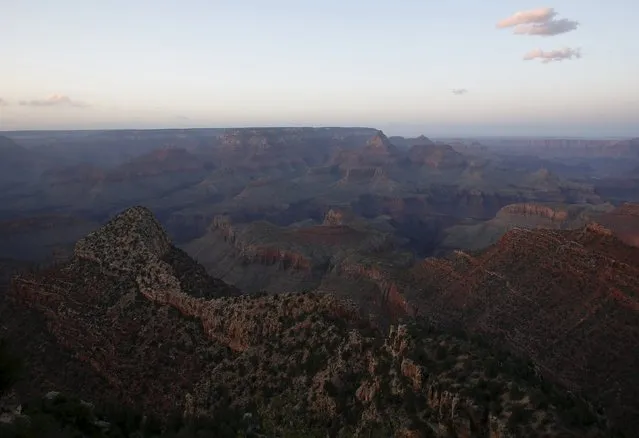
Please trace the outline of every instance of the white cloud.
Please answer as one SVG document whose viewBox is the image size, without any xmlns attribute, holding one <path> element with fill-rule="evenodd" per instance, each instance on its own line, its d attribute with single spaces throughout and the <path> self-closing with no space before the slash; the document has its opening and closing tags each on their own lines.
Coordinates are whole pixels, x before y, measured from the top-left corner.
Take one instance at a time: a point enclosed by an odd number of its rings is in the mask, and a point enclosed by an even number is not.
<svg viewBox="0 0 639 438">
<path fill-rule="evenodd" d="M 517 12 L 511 16 L 498 22 L 497 25 L 498 28 L 506 28 L 524 24 L 537 23 L 544 23 L 555 17 L 557 13 L 555 12 L 553 8 L 540 8 L 536 9 Z"/>
<path fill-rule="evenodd" d="M 544 51 L 540 49 L 536 49 L 531 51 L 524 55 L 524 60 L 532 60 L 539 59 L 544 63 L 557 62 L 565 60 L 577 59 L 581 58 L 581 53 L 580 49 L 574 49 L 566 47 L 565 48 L 552 50 L 548 51 Z"/>
<path fill-rule="evenodd" d="M 463 95 L 468 93 L 468 90 L 464 88 L 456 88 L 451 90 L 453 94 L 458 95 Z"/>
<path fill-rule="evenodd" d="M 569 32 L 577 29 L 579 22 L 564 18 L 560 19 L 555 19 L 557 14 L 553 8 L 540 8 L 538 9 L 517 12 L 511 16 L 498 22 L 496 27 L 501 29 L 514 27 L 513 33 L 519 35 L 528 35 L 551 36 Z"/>
<path fill-rule="evenodd" d="M 54 94 L 44 99 L 39 99 L 27 101 L 20 101 L 20 105 L 24 106 L 41 107 L 64 106 L 78 107 L 83 108 L 88 106 L 86 103 L 75 101 L 67 96 L 58 94 Z"/>
</svg>

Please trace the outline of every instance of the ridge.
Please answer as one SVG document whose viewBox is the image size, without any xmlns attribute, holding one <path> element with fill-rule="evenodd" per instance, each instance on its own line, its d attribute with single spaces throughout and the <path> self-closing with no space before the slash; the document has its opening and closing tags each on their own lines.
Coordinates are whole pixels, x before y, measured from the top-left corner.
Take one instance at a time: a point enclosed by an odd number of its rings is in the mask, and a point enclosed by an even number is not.
<svg viewBox="0 0 639 438">
<path fill-rule="evenodd" d="M 81 239 L 75 244 L 74 253 L 76 257 L 93 261 L 103 266 L 119 271 L 137 272 L 152 261 L 159 260 L 167 254 L 171 247 L 170 239 L 161 225 L 150 210 L 141 206 L 136 206 L 128 209 L 117 215 L 104 226 Z"/>
<path fill-rule="evenodd" d="M 106 393 L 94 393 L 94 398 L 112 397 L 127 405 L 139 406 L 154 414 L 169 415 L 177 409 L 188 415 L 214 415 L 227 407 L 259 415 L 269 436 L 303 435 L 316 436 L 367 436 L 377 428 L 387 436 L 487 436 L 560 436 L 567 429 L 574 436 L 600 436 L 605 426 L 586 404 L 579 412 L 589 419 L 587 425 L 572 424 L 567 408 L 576 402 L 539 381 L 526 365 L 509 356 L 501 356 L 498 363 L 488 350 L 470 340 L 444 334 L 416 325 L 394 324 L 387 330 L 376 329 L 352 301 L 326 293 L 295 293 L 213 298 L 195 295 L 186 280 L 186 255 L 177 264 L 178 253 L 149 209 L 137 206 L 122 212 L 98 230 L 77 243 L 74 257 L 67 263 L 42 271 L 22 275 L 14 280 L 11 294 L 15 301 L 40 314 L 55 342 L 105 380 Z M 56 374 L 53 378 L 75 389 L 83 387 L 83 375 Z M 64 364 L 42 364 L 55 368 Z"/>
</svg>

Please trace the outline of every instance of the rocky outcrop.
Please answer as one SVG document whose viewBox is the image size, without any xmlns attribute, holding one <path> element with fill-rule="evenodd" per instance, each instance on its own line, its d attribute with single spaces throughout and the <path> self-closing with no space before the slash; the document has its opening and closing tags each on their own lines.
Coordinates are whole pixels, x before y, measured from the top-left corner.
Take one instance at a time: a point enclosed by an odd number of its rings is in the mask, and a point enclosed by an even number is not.
<svg viewBox="0 0 639 438">
<path fill-rule="evenodd" d="M 355 215 L 350 208 L 330 208 L 326 213 L 323 221 L 323 225 L 328 226 L 339 226 L 346 225 L 351 222 L 355 219 Z"/>
<path fill-rule="evenodd" d="M 368 140 L 364 149 L 365 152 L 384 155 L 392 155 L 397 153 L 397 148 L 392 144 L 388 138 L 382 131 L 378 131 L 378 133 Z"/>
<path fill-rule="evenodd" d="M 165 256 L 171 248 L 171 242 L 162 227 L 149 210 L 143 207 L 133 207 L 118 215 L 106 225 L 77 242 L 74 253 L 76 257 L 92 261 L 110 270 L 137 273 L 149 265 Z"/>
<path fill-rule="evenodd" d="M 560 222 L 564 221 L 568 219 L 568 212 L 561 210 L 556 210 L 547 206 L 529 203 L 522 203 L 520 204 L 513 204 L 505 207 L 497 214 L 505 214 L 527 216 L 537 216 L 549 219 L 553 221 Z"/>
</svg>

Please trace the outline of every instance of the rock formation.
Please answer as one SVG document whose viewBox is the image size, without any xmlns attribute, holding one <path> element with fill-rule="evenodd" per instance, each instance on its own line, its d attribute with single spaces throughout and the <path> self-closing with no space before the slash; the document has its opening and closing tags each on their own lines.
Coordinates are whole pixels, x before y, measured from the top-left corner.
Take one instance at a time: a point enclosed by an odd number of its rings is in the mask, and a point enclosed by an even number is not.
<svg viewBox="0 0 639 438">
<path fill-rule="evenodd" d="M 513 437 L 528 436 L 602 436 L 607 425 L 586 407 L 583 413 L 589 421 L 575 424 L 564 407 L 575 401 L 543 384 L 513 357 L 504 354 L 498 363 L 485 348 L 464 338 L 443 334 L 417 324 L 395 325 L 385 333 L 375 329 L 352 301 L 318 293 L 238 296 L 232 287 L 204 278 L 201 268 L 173 246 L 149 211 L 138 206 L 115 217 L 109 224 L 78 242 L 74 257 L 66 263 L 40 272 L 21 275 L 14 280 L 11 294 L 15 308 L 37 313 L 45 326 L 30 326 L 28 334 L 33 340 L 51 336 L 50 349 L 55 345 L 71 353 L 78 373 L 68 376 L 50 368 L 53 380 L 81 392 L 88 392 L 87 382 L 95 376 L 102 378 L 101 390 L 92 394 L 91 401 L 113 400 L 163 415 L 177 410 L 212 416 L 229 407 L 259 417 L 268 436 L 294 433 L 312 437 L 316 434 L 367 436 L 374 430 L 397 436 Z M 201 286 L 213 282 L 217 290 L 206 294 L 198 292 Z M 33 375 L 47 376 L 46 362 L 34 362 L 33 366 L 45 368 Z M 46 388 L 45 382 L 34 378 L 29 385 Z"/>
</svg>

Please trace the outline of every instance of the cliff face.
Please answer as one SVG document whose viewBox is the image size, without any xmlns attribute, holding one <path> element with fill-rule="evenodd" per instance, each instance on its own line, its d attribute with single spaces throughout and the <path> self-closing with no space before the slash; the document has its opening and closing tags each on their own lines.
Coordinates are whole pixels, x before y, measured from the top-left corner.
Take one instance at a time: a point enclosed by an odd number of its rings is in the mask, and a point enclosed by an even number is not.
<svg viewBox="0 0 639 438">
<path fill-rule="evenodd" d="M 292 250 L 288 250 L 277 245 L 277 239 L 270 243 L 253 242 L 251 238 L 239 231 L 225 218 L 215 217 L 211 227 L 212 232 L 221 234 L 224 242 L 230 245 L 238 252 L 243 264 L 249 264 L 254 263 L 267 266 L 276 265 L 282 269 L 290 269 L 310 273 L 312 266 L 311 260 L 302 253 Z M 265 236 L 270 237 L 268 231 Z M 272 230 L 277 232 L 277 228 Z"/>
<path fill-rule="evenodd" d="M 501 210 L 503 213 L 516 215 L 529 216 L 536 216 L 549 219 L 558 222 L 565 221 L 568 217 L 568 213 L 565 211 L 552 209 L 550 207 L 537 204 L 524 203 L 522 204 L 515 204 L 505 207 Z"/>
<path fill-rule="evenodd" d="M 590 225 L 579 230 L 565 231 L 516 229 L 507 233 L 494 245 L 475 255 L 459 252 L 449 259 L 427 259 L 413 271 L 419 289 L 407 300 L 419 306 L 419 312 L 442 327 L 463 327 L 506 345 L 532 359 L 548 377 L 564 384 L 576 392 L 586 394 L 606 406 L 619 425 L 632 428 L 638 407 L 635 395 L 639 384 L 632 371 L 639 362 L 639 357 L 630 346 L 639 335 L 639 284 L 639 251 L 616 240 L 611 231 L 597 225 Z"/>
<path fill-rule="evenodd" d="M 390 234 L 369 228 L 347 209 L 334 208 L 327 212 L 323 224 L 294 227 L 277 227 L 269 223 L 232 224 L 228 218 L 216 217 L 206 236 L 187 246 L 187 250 L 203 263 L 210 273 L 250 293 L 261 291 L 276 293 L 296 291 L 321 291 L 328 290 L 341 296 L 351 298 L 371 312 L 385 315 L 383 319 L 388 323 L 388 316 L 396 317 L 404 314 L 398 289 L 394 285 L 399 279 L 387 280 L 383 270 L 388 266 L 392 269 L 396 265 L 408 266 L 413 259 L 409 254 L 398 251 L 396 245 L 397 240 Z"/>
<path fill-rule="evenodd" d="M 444 250 L 454 250 L 458 249 L 475 250 L 483 249 L 495 243 L 508 231 L 514 228 L 541 229 L 573 229 L 580 228 L 593 221 L 599 220 L 601 216 L 615 207 L 609 204 L 592 205 L 588 204 L 564 205 L 558 206 L 527 202 L 508 205 L 497 212 L 494 218 L 488 221 L 454 226 L 445 230 L 445 237 L 440 248 Z"/>
<path fill-rule="evenodd" d="M 82 365 L 73 376 L 60 377 L 60 363 L 48 371 L 68 386 L 86 392 L 88 381 L 98 375 L 104 382 L 90 400 L 111 399 L 165 415 L 175 410 L 209 415 L 229 406 L 260 416 L 272 436 L 293 433 L 309 436 L 318 431 L 366 436 L 374 429 L 394 436 L 423 436 L 430 429 L 435 436 L 476 437 L 545 436 L 600 436 L 603 430 L 596 417 L 587 427 L 571 425 L 558 407 L 563 396 L 554 393 L 551 404 L 539 405 L 522 395 L 542 388 L 534 378 L 516 379 L 511 370 L 520 369 L 509 356 L 488 370 L 483 367 L 492 355 L 474 343 L 414 326 L 395 326 L 387 334 L 376 331 L 353 303 L 328 294 L 280 294 L 268 296 L 233 296 L 237 291 L 221 282 L 206 278 L 201 268 L 171 244 L 148 210 L 137 207 L 122 213 L 101 229 L 77 243 L 74 257 L 67 263 L 41 272 L 21 275 L 14 280 L 11 296 L 15 303 L 41 315 L 46 334 Z M 27 328 L 33 340 L 43 335 L 35 325 Z M 47 377 L 47 362 L 37 362 L 42 369 L 38 375 Z M 208 287 L 217 287 L 217 293 L 201 292 Z M 47 386 L 36 379 L 29 384 Z M 511 386 L 517 381 L 517 396 Z"/>
</svg>

